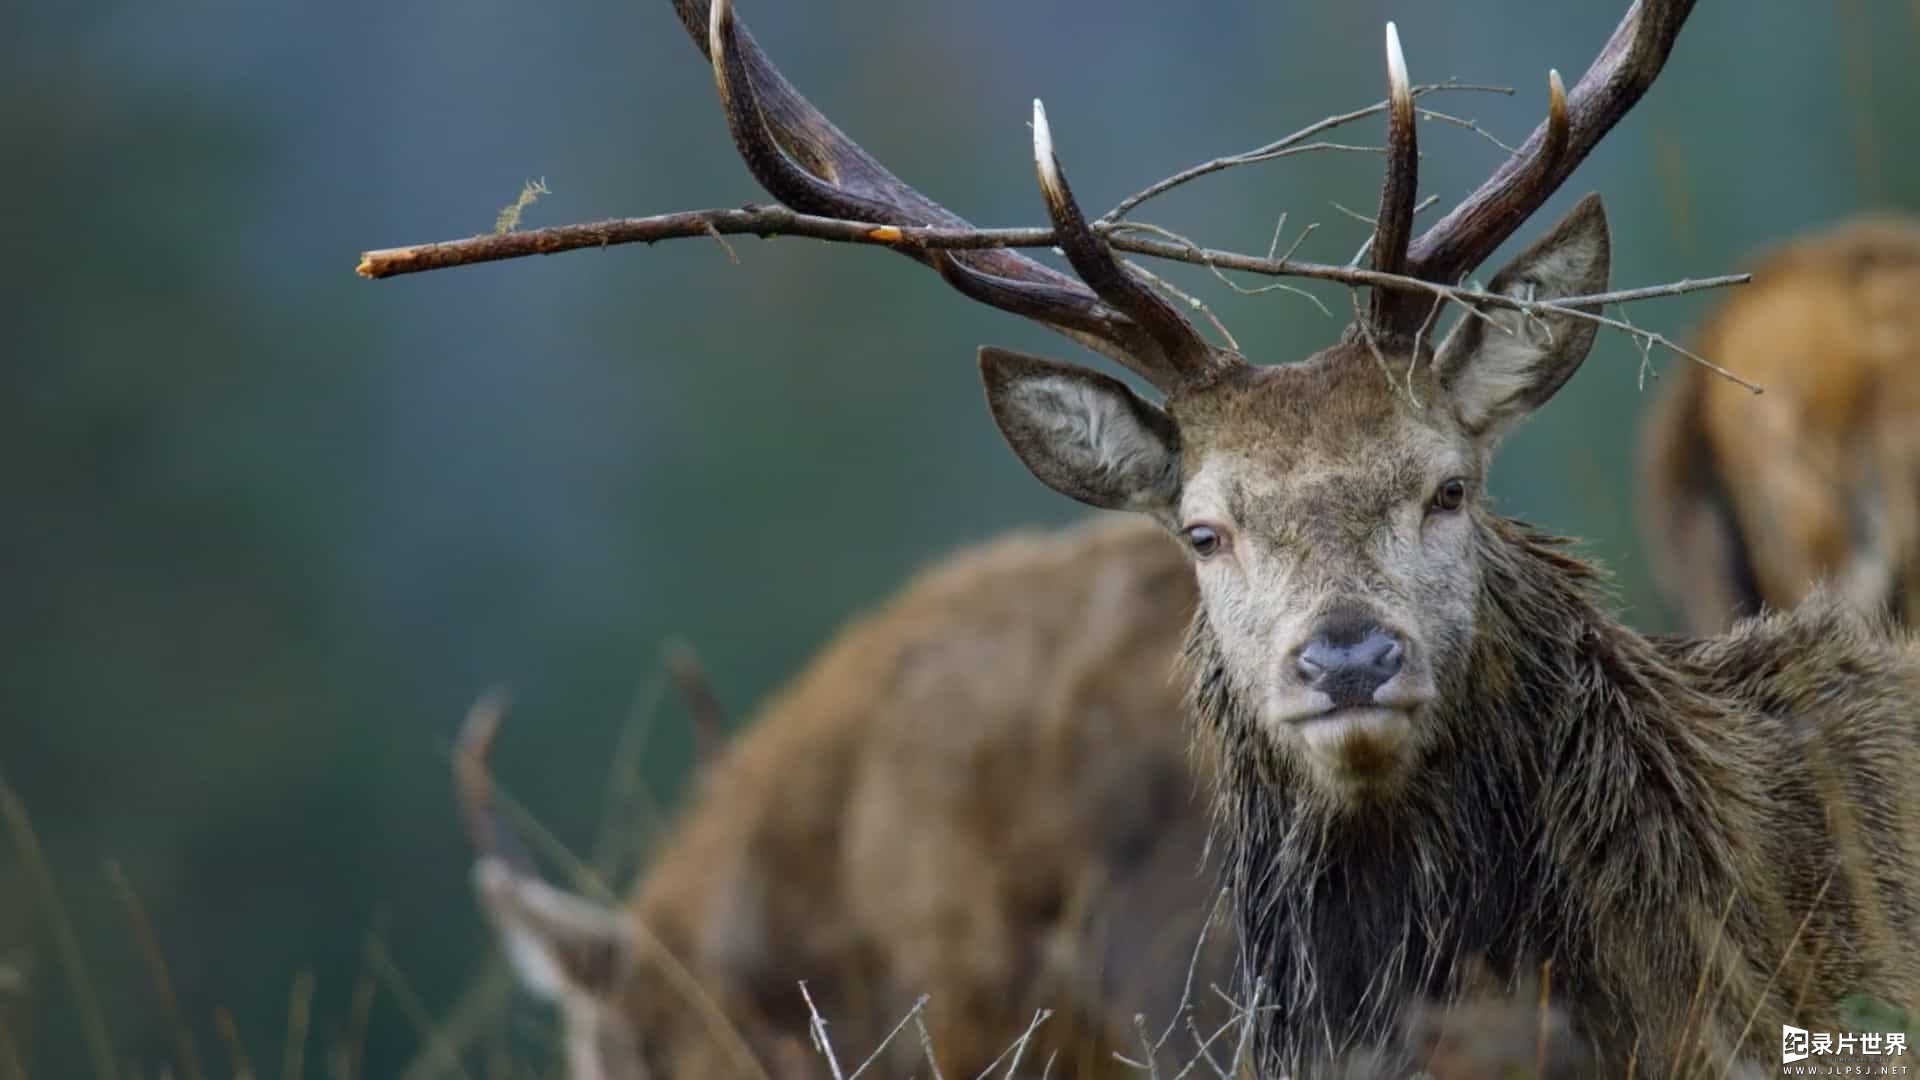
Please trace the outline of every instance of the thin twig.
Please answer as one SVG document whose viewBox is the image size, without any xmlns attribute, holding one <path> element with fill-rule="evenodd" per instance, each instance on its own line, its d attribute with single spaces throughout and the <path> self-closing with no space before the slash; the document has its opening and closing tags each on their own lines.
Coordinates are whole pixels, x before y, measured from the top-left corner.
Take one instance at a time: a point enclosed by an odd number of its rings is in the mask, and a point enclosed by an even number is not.
<svg viewBox="0 0 1920 1080">
<path fill-rule="evenodd" d="M 1429 340 L 1428 336 L 1446 304 L 1445 298 L 1436 296 L 1414 339 L 1415 345 L 1410 351 L 1405 377 L 1408 396 L 1416 409 L 1422 407 L 1414 388 L 1414 379 L 1423 343 Z"/>
<path fill-rule="evenodd" d="M 1214 902 L 1201 926 L 1194 945 L 1185 977 L 1179 1004 L 1160 1037 L 1152 1046 L 1155 1051 L 1161 1049 L 1170 1038 L 1181 1016 L 1190 1012 L 1193 985 L 1198 966 L 1210 931 L 1228 894 L 1223 888 L 1215 897 Z"/>
<path fill-rule="evenodd" d="M 1421 108 L 1416 110 L 1420 116 L 1458 126 L 1476 133 L 1509 155 L 1517 154 L 1518 150 L 1504 142 L 1480 126 L 1473 120 L 1426 108 Z"/>
<path fill-rule="evenodd" d="M 1229 1072 L 1236 1075 L 1240 1073 L 1249 1051 L 1259 1009 L 1259 1004 L 1264 985 L 1256 983 L 1253 995 L 1246 1008 L 1244 1024 L 1233 1057 L 1229 1063 Z"/>
<path fill-rule="evenodd" d="M 1012 1058 L 1007 1067 L 1005 1075 L 1008 1080 L 1012 1080 L 1031 1040 L 1041 1023 L 1052 1015 L 1052 1010 L 1041 1009 L 1036 1011 L 1032 1021 L 1026 1030 L 1015 1043 L 1012 1049 Z"/>
<path fill-rule="evenodd" d="M 932 1080 L 944 1080 L 937 1060 L 931 1034 L 925 1022 L 923 1009 L 911 1014 L 917 1029 L 922 1049 L 930 1071 Z"/>
<path fill-rule="evenodd" d="M 1287 250 L 1277 261 L 1283 262 L 1292 260 L 1294 254 L 1305 241 L 1319 226 L 1319 222 L 1310 222 Z M 1267 256 L 1269 261 L 1275 261 L 1273 249 L 1273 245 L 1271 245 Z M 1286 214 L 1282 213 L 1280 223 L 1284 224 Z M 1278 229 L 1276 229 L 1276 240 L 1278 235 Z"/>
<path fill-rule="evenodd" d="M 1204 1062 L 1220 1080 L 1229 1080 L 1228 1075 L 1212 1057 L 1211 1045 L 1224 1032 L 1231 1029 L 1236 1021 L 1230 1020 L 1216 1029 L 1215 1035 L 1203 1037 L 1190 1014 L 1186 1018 L 1185 1025 L 1196 1047 L 1194 1055 L 1172 1080 L 1181 1080 L 1200 1064 Z"/>
<path fill-rule="evenodd" d="M 1287 221 L 1288 215 L 1287 211 L 1282 211 L 1278 216 L 1266 257 L 1270 259 L 1274 258 Z"/>
<path fill-rule="evenodd" d="M 894 1027 L 860 1066 L 849 1076 L 847 1080 L 856 1080 L 867 1068 L 873 1064 L 906 1026 L 918 1016 L 930 1000 L 930 996 L 923 994 L 916 1001 L 908 1012 Z"/>
<path fill-rule="evenodd" d="M 1182 1080 L 1197 1068 L 1203 1058 L 1216 1074 L 1229 1075 L 1212 1059 L 1211 1046 L 1223 1036 L 1251 1018 L 1243 1014 L 1241 1005 L 1227 998 L 1231 1013 L 1228 1019 L 1221 1023 L 1212 1034 L 1201 1040 L 1196 1029 L 1195 1034 L 1198 1049 L 1195 1057 L 1174 1076 L 1171 1080 Z M 1217 985 L 1214 989 L 1218 993 Z"/>
<path fill-rule="evenodd" d="M 1547 302 L 1539 301 L 1526 301 L 1517 308 L 1530 315 L 1545 311 L 1582 318 L 1623 332 L 1661 347 L 1692 361 L 1756 394 L 1764 392 L 1762 386 L 1735 373 L 1680 345 L 1659 332 L 1638 328 L 1628 323 L 1592 312 L 1574 310 L 1564 301 Z"/>
<path fill-rule="evenodd" d="M 1202 176 L 1229 168 L 1266 161 L 1297 151 L 1305 141 L 1329 130 L 1385 111 L 1390 102 L 1383 100 L 1365 108 L 1324 118 L 1276 141 L 1254 149 L 1214 159 L 1182 170 L 1122 200 L 1098 220 L 1103 224 L 1115 222 L 1147 200 Z M 1488 92 L 1512 95 L 1513 88 L 1467 84 L 1450 81 L 1442 84 L 1424 84 L 1411 89 L 1415 97 L 1442 91 Z"/>
<path fill-rule="evenodd" d="M 1303 289 L 1281 282 L 1273 282 L 1263 286 L 1249 288 L 1241 285 L 1230 278 L 1217 266 L 1208 263 L 1208 268 L 1214 277 L 1241 295 L 1254 296 L 1273 291 L 1282 291 L 1299 296 L 1314 304 L 1324 314 L 1331 318 L 1332 313 L 1318 297 Z M 1141 222 L 1122 222 L 1117 228 L 1140 230 L 1161 236 L 1186 246 L 1191 250 L 1200 250 L 1199 245 L 1185 237 L 1159 226 Z M 1269 250 L 1269 258 L 1280 237 L 1279 227 L 1284 226 L 1286 216 L 1283 212 Z M 1288 253 L 1289 258 L 1294 250 L 1318 224 L 1308 225 Z M 1239 347 L 1216 318 L 1215 324 L 1237 352 Z M 1148 273 L 1136 263 L 1130 260 L 1127 265 L 1144 274 Z M 1201 307 L 1212 319 L 1212 311 Z M 1197 299 L 1188 298 L 1198 305 Z"/>
<path fill-rule="evenodd" d="M 1011 1054 L 1016 1065 L 1026 1046 L 1042 1023 L 1053 1015 L 1052 1010 L 1043 1008 L 1036 1011 L 1029 1025 L 1022 1035 L 1005 1049 L 978 1074 L 976 1080 L 986 1080 Z M 1008 1076 L 1012 1075 L 1010 1066 Z"/>
<path fill-rule="evenodd" d="M 1345 265 L 1350 268 L 1358 266 L 1371 250 L 1376 235 L 1372 230 L 1378 225 L 1375 218 L 1330 200 L 1331 205 L 1342 213 L 1368 225 L 1370 230 L 1366 239 Z M 1439 200 L 1439 195 L 1429 195 L 1414 207 L 1413 214 L 1417 215 L 1436 204 Z"/>
<path fill-rule="evenodd" d="M 1255 1006 L 1244 1006 L 1216 984 L 1210 984 L 1210 990 L 1219 1000 L 1237 1013 L 1246 1011 L 1250 1016 Z M 1258 1011 L 1277 1013 L 1283 1011 L 1284 1007 L 1279 1005 L 1258 1006 Z"/>
<path fill-rule="evenodd" d="M 1223 338 L 1230 349 L 1239 353 L 1240 348 L 1234 336 L 1205 302 L 1146 269 L 1133 260 L 1123 260 L 1125 266 L 1171 296 L 1203 314 Z"/>
<path fill-rule="evenodd" d="M 1139 1042 L 1146 1056 L 1146 1065 L 1150 1080 L 1159 1080 L 1156 1047 L 1149 1032 L 1144 1014 L 1136 1013 L 1133 1018 Z"/>
<path fill-rule="evenodd" d="M 93 989 L 73 923 L 59 895 L 52 873 L 23 803 L 6 780 L 0 778 L 0 812 L 36 893 L 66 970 L 94 1071 L 99 1080 L 113 1080 L 117 1072 L 111 1038 L 103 1013 Z"/>
<path fill-rule="evenodd" d="M 727 255 L 731 263 L 739 266 L 740 260 L 736 251 L 728 240 L 718 231 L 710 227 L 707 232 L 719 245 Z"/>
<path fill-rule="evenodd" d="M 1375 338 L 1371 322 L 1364 316 L 1357 288 L 1348 290 L 1354 313 L 1354 321 L 1352 325 L 1357 328 L 1360 336 L 1380 372 L 1391 389 L 1395 382 L 1393 372 Z M 1418 401 L 1413 402 L 1418 408 Z"/>
<path fill-rule="evenodd" d="M 1337 201 L 1329 200 L 1329 204 L 1339 212 L 1370 227 L 1376 225 L 1376 217 L 1350 208 Z"/>
<path fill-rule="evenodd" d="M 836 1057 L 827 1033 L 827 1023 L 818 1010 L 808 990 L 806 980 L 799 980 L 798 985 L 809 1012 L 809 1033 L 814 1049 L 825 1057 L 834 1080 L 844 1080 L 843 1073 Z"/>
<path fill-rule="evenodd" d="M 1657 373 L 1652 372 L 1652 342 L 1635 336 L 1634 344 L 1640 355 L 1640 363 L 1637 370 L 1637 390 L 1644 392 L 1648 376 L 1653 373 L 1657 379 Z M 1617 317 L 1629 326 L 1633 325 L 1623 308 Z"/>
</svg>

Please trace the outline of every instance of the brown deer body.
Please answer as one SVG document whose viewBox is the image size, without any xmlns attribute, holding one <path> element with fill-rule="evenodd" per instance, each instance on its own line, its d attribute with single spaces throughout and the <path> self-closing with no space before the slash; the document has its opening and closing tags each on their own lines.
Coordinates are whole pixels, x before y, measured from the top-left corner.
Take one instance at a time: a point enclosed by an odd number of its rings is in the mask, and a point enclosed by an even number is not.
<svg viewBox="0 0 1920 1080">
<path fill-rule="evenodd" d="M 1338 343 L 1297 364 L 1260 367 L 1204 339 L 1174 306 L 1115 256 L 1102 223 L 1084 218 L 1060 168 L 1044 111 L 1034 107 L 1035 160 L 1053 234 L 1078 280 L 1011 251 L 902 247 L 969 297 L 1036 320 L 1122 364 L 1166 395 L 1157 405 L 1093 370 L 989 348 L 980 354 L 990 408 L 1009 444 L 1042 482 L 1086 504 L 1147 514 L 1190 550 L 1200 598 L 1186 644 L 1192 707 L 1218 775 L 1216 807 L 1263 1072 L 1279 1075 L 1330 1061 L 1394 1032 L 1421 998 L 1454 998 L 1473 963 L 1513 986 L 1546 965 L 1554 995 L 1607 1069 L 1660 1077 L 1766 1061 L 1782 1024 L 1837 1027 L 1836 1001 L 1857 992 L 1905 1003 L 1920 996 L 1920 794 L 1920 654 L 1909 640 L 1820 598 L 1725 637 L 1688 642 L 1646 640 L 1618 623 L 1596 598 L 1595 573 L 1550 540 L 1493 513 L 1482 492 L 1498 438 L 1562 387 L 1590 350 L 1611 264 L 1606 216 L 1592 195 L 1498 273 L 1437 348 L 1427 339 L 1451 290 L 1536 212 L 1657 77 L 1692 7 L 1691 0 L 1638 0 L 1571 91 L 1552 73 L 1547 118 L 1485 184 L 1416 238 L 1416 111 L 1397 37 L 1388 25 L 1388 169 L 1369 250 L 1372 302 Z M 675 0 L 712 63 L 731 132 L 755 178 L 790 208 L 859 222 L 967 228 L 850 142 L 781 77 L 722 1 Z"/>
<path fill-rule="evenodd" d="M 839 636 L 701 772 L 689 802 L 623 912 L 594 907 L 490 858 L 479 874 L 485 906 L 532 982 L 562 1003 L 574 1077 L 753 1076 L 750 1057 L 775 1075 L 821 1075 L 806 1039 L 810 1017 L 797 985 L 804 979 L 846 1067 L 858 1065 L 924 994 L 934 1052 L 948 1075 L 975 1076 L 1016 1040 L 1041 1008 L 1053 1011 L 1024 1053 L 1035 1068 L 1057 1052 L 1056 1075 L 1116 1075 L 1115 1049 L 1140 1057 L 1136 1012 L 1160 1029 L 1175 1018 L 1218 875 L 1202 869 L 1209 814 L 1191 767 L 1175 669 L 1182 622 L 1193 608 L 1192 574 L 1156 529 L 1121 518 L 1061 532 L 1008 537 L 943 561 Z M 1216 928 L 1195 977 L 1198 1022 L 1219 1024 L 1210 985 L 1228 981 L 1231 934 Z M 910 1027 L 880 1062 L 882 1076 L 925 1070 L 923 1048 Z M 1168 1056 L 1193 1047 L 1183 1028 Z"/>
<path fill-rule="evenodd" d="M 1884 216 L 1859 220 L 1780 246 L 1755 265 L 1756 283 L 1718 305 L 1699 333 L 1701 350 L 1768 389 L 1758 400 L 1694 367 L 1671 372 L 1648 419 L 1642 442 L 1643 527 L 1662 590 L 1691 633 L 1715 632 L 1737 617 L 1794 606 L 1818 581 L 1866 612 L 1889 612 L 1907 625 L 1920 626 L 1920 305 L 1920 222 Z"/>
</svg>

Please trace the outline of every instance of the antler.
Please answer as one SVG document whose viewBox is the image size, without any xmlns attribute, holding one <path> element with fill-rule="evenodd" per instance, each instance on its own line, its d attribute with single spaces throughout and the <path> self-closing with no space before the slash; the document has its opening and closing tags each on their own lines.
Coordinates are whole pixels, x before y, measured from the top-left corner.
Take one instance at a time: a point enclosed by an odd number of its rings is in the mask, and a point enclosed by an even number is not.
<svg viewBox="0 0 1920 1080">
<path fill-rule="evenodd" d="M 1395 23 L 1386 24 L 1385 43 L 1389 87 L 1387 161 L 1371 250 L 1372 267 L 1383 273 L 1399 274 L 1404 271 L 1411 232 L 1418 180 L 1418 154 L 1412 91 Z M 1410 308 L 1408 293 L 1376 287 L 1372 295 L 1370 318 L 1374 325 L 1385 328 L 1398 325 L 1401 320 L 1400 309 Z"/>
<path fill-rule="evenodd" d="M 1451 286 L 1485 259 L 1545 202 L 1606 134 L 1646 92 L 1663 67 L 1696 0 L 1635 0 L 1616 30 L 1569 95 L 1555 70 L 1549 72 L 1549 113 L 1520 148 L 1475 191 L 1407 247 L 1406 232 L 1397 230 L 1400 222 L 1410 221 L 1414 198 L 1414 149 L 1411 100 L 1406 100 L 1403 148 L 1400 100 L 1406 77 L 1393 27 L 1388 28 L 1389 80 L 1396 106 L 1390 112 L 1389 164 L 1373 251 L 1374 267 L 1387 270 L 1390 262 L 1412 277 Z M 1423 317 L 1419 304 L 1406 302 L 1412 294 L 1391 291 L 1375 298 L 1372 319 L 1375 329 L 1388 334 L 1413 332 Z M 1389 241 L 1397 241 L 1402 250 L 1391 251 Z"/>
<path fill-rule="evenodd" d="M 961 293 L 985 304 L 1033 319 L 1118 362 L 1167 392 L 1239 358 L 1212 347 L 1182 315 L 1118 262 L 1106 242 L 1087 226 L 1054 159 L 1043 113 L 1036 102 L 1035 142 L 1042 187 L 1061 245 L 1082 281 L 1076 281 L 1010 249 L 958 253 L 905 246 L 899 250 L 936 270 Z M 901 181 L 829 121 L 778 72 L 733 13 L 731 0 L 674 0 L 686 31 L 709 57 L 735 146 L 757 181 L 777 200 L 796 211 L 884 224 L 970 229 L 965 220 Z"/>
<path fill-rule="evenodd" d="M 733 15 L 731 0 L 673 0 L 682 23 L 711 63 L 731 134 L 752 174 L 782 205 L 700 210 L 494 234 L 363 252 L 357 270 L 371 279 L 527 255 L 696 236 L 785 235 L 887 246 L 933 268 L 955 289 L 988 305 L 1035 320 L 1120 363 L 1167 392 L 1246 364 L 1237 352 L 1209 345 L 1179 310 L 1148 285 L 1152 278 L 1115 257 L 1123 251 L 1225 270 L 1319 279 L 1373 290 L 1360 328 L 1375 338 L 1406 341 L 1430 329 L 1439 302 L 1538 310 L 1534 301 L 1463 288 L 1458 283 L 1536 211 L 1657 78 L 1696 0 L 1636 0 L 1570 94 L 1550 70 L 1547 118 L 1489 179 L 1419 238 L 1410 240 L 1419 179 L 1414 96 L 1395 27 L 1387 24 L 1386 47 L 1389 84 L 1387 165 L 1368 268 L 1310 262 L 1269 252 L 1266 258 L 1203 247 L 1170 234 L 1140 236 L 1112 218 L 1088 224 L 1064 179 L 1044 113 L 1035 102 L 1036 164 L 1052 228 L 978 229 L 903 182 L 851 140 L 788 83 Z M 1652 332 L 1598 314 L 1603 305 L 1744 283 L 1748 275 L 1728 275 L 1577 298 L 1556 311 L 1627 332 L 1647 348 L 1658 344 L 1754 389 L 1759 389 Z M 1308 135 L 1380 110 L 1377 106 L 1319 122 L 1266 148 L 1181 171 L 1121 203 L 1124 207 L 1224 166 L 1264 160 Z M 1014 250 L 1045 245 L 1062 249 L 1080 280 L 1057 272 Z M 1423 89 L 1488 89 L 1447 84 Z"/>
<path fill-rule="evenodd" d="M 1109 245 L 1091 229 L 1072 195 L 1055 152 L 1050 128 L 1042 102 L 1035 100 L 1032 124 L 1037 175 L 1059 245 L 1080 278 L 1102 298 L 1125 311 L 1156 342 L 1182 382 L 1205 378 L 1213 368 L 1243 363 L 1237 355 L 1212 348 L 1179 311 L 1119 262 Z"/>
</svg>

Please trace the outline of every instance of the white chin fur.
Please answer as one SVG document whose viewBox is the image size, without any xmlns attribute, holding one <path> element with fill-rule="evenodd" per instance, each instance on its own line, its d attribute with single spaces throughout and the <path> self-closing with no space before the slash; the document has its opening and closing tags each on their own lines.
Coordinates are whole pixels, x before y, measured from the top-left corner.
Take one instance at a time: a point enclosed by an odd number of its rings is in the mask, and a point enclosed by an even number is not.
<svg viewBox="0 0 1920 1080">
<path fill-rule="evenodd" d="M 1341 710 L 1295 723 L 1295 728 L 1304 744 L 1304 755 L 1311 771 L 1340 791 L 1392 790 L 1404 777 L 1413 736 L 1413 715 L 1407 710 L 1373 707 Z"/>
<path fill-rule="evenodd" d="M 1388 750 L 1404 743 L 1410 734 L 1411 718 L 1408 712 L 1399 709 L 1377 708 L 1352 708 L 1317 716 L 1295 724 L 1310 748 L 1316 752 L 1330 751 L 1349 740 L 1369 740 Z"/>
</svg>

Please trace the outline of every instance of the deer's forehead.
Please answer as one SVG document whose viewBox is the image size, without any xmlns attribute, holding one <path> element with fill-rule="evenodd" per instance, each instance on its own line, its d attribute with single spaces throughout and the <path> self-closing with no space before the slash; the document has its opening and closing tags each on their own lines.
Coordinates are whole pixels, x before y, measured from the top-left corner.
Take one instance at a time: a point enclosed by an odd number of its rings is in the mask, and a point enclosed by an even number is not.
<svg viewBox="0 0 1920 1080">
<path fill-rule="evenodd" d="M 1271 456 L 1274 451 L 1335 456 L 1358 445 L 1389 445 L 1433 426 L 1432 410 L 1413 404 L 1431 398 L 1425 376 L 1427 365 L 1419 365 L 1412 390 L 1400 379 L 1390 379 L 1377 362 L 1338 345 L 1302 363 L 1247 368 L 1232 377 L 1179 394 L 1169 404 L 1187 445 L 1202 444 L 1211 451 Z"/>
<path fill-rule="evenodd" d="M 1331 368 L 1311 364 L 1258 370 L 1252 377 L 1209 389 L 1173 403 L 1182 438 L 1185 501 L 1250 525 L 1265 510 L 1292 518 L 1307 515 L 1334 517 L 1371 516 L 1430 483 L 1434 473 L 1460 469 L 1465 463 L 1465 440 L 1429 408 L 1417 408 L 1372 365 L 1357 373 L 1349 364 Z"/>
<path fill-rule="evenodd" d="M 1435 456 L 1377 450 L 1332 461 L 1299 454 L 1262 455 L 1202 454 L 1191 460 L 1182 489 L 1182 511 L 1188 517 L 1223 518 L 1250 532 L 1303 537 L 1329 530 L 1344 533 L 1368 533 L 1400 505 L 1423 496 L 1435 471 L 1446 471 Z"/>
</svg>

